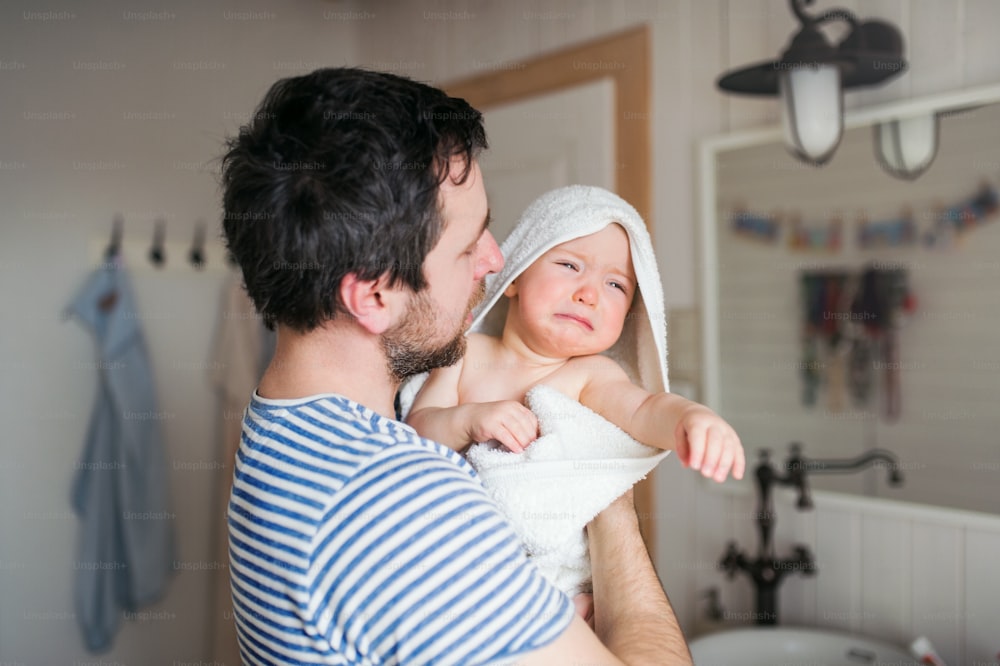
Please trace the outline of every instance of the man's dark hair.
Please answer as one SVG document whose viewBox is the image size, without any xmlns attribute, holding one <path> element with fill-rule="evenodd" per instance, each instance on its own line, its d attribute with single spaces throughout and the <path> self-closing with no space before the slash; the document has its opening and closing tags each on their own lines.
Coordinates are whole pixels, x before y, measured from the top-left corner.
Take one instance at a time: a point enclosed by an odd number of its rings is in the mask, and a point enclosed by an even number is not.
<svg viewBox="0 0 1000 666">
<path fill-rule="evenodd" d="M 275 82 L 239 136 L 228 139 L 222 165 L 224 228 L 227 246 L 242 270 L 248 294 L 270 328 L 279 322 L 303 333 L 334 317 L 341 308 L 337 291 L 343 276 L 353 272 L 362 280 L 372 280 L 386 273 L 392 286 L 402 283 L 417 292 L 426 286 L 421 265 L 443 232 L 437 192 L 445 177 L 463 183 L 480 151 L 488 146 L 481 114 L 462 99 L 450 97 L 441 90 L 400 76 L 354 68 L 329 68 Z M 449 173 L 450 159 L 457 156 L 464 158 L 465 168 L 461 173 Z"/>
</svg>

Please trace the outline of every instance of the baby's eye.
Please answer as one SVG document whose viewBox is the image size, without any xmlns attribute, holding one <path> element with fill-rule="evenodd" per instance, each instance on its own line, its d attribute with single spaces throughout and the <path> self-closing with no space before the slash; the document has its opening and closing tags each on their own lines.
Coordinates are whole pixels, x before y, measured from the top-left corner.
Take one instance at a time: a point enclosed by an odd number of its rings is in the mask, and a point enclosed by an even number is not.
<svg viewBox="0 0 1000 666">
<path fill-rule="evenodd" d="M 566 261 L 558 261 L 557 264 L 561 266 L 566 267 L 572 270 L 576 271 L 577 267 L 574 263 Z"/>
<path fill-rule="evenodd" d="M 612 287 L 617 289 L 621 291 L 627 295 L 627 287 L 623 284 L 619 282 L 615 281 L 610 281 L 609 283 Z"/>
</svg>

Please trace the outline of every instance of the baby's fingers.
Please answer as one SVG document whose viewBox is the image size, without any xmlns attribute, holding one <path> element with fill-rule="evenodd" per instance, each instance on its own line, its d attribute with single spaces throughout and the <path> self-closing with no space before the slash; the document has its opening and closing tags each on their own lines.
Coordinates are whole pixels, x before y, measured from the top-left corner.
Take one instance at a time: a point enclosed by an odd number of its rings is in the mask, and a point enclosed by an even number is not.
<svg viewBox="0 0 1000 666">
<path fill-rule="evenodd" d="M 735 479 L 742 479 L 744 475 L 746 462 L 745 459 L 745 453 L 741 443 L 737 437 L 734 449 L 734 463 L 732 472 Z"/>
<path fill-rule="evenodd" d="M 714 433 L 709 448 L 716 448 L 719 452 L 718 462 L 712 474 L 713 480 L 720 483 L 725 481 L 730 471 L 735 479 L 741 479 L 744 473 L 745 461 L 743 450 L 738 438 L 735 433 L 725 432 L 719 433 Z"/>
<path fill-rule="evenodd" d="M 508 449 L 520 453 L 537 438 L 538 426 L 536 415 L 522 405 L 516 405 L 517 409 L 510 414 L 503 424 L 505 437 L 499 439 Z"/>
<path fill-rule="evenodd" d="M 720 465 L 725 464 L 724 453 L 724 448 L 720 439 L 719 434 L 709 428 L 704 434 L 700 447 L 703 451 L 703 460 L 700 470 L 703 476 L 719 480 L 718 476 L 720 472 Z M 722 468 L 723 480 L 728 471 L 728 467 Z"/>
<path fill-rule="evenodd" d="M 719 462 L 712 477 L 714 481 L 721 483 L 725 481 L 733 465 L 734 459 L 733 453 L 731 449 L 723 449 Z"/>
</svg>

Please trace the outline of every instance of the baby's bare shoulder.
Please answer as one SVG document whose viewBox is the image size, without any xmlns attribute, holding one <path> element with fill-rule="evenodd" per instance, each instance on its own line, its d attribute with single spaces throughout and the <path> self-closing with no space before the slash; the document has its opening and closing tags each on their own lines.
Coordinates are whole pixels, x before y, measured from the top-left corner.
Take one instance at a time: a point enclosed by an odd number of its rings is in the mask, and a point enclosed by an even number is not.
<svg viewBox="0 0 1000 666">
<path fill-rule="evenodd" d="M 477 333 L 470 333 L 467 337 L 467 346 L 462 365 L 461 378 L 461 383 L 471 382 L 475 383 L 481 380 L 483 371 L 492 367 L 495 363 L 499 340 L 489 335 Z"/>
<path fill-rule="evenodd" d="M 476 365 L 480 367 L 485 363 L 489 362 L 495 357 L 498 352 L 499 346 L 499 339 L 485 334 L 477 333 L 470 333 L 467 337 L 467 347 L 465 355 L 465 366 Z"/>
<path fill-rule="evenodd" d="M 586 384 L 615 381 L 627 379 L 627 375 L 618 362 L 611 358 L 602 354 L 573 357 L 566 366 Z"/>
</svg>

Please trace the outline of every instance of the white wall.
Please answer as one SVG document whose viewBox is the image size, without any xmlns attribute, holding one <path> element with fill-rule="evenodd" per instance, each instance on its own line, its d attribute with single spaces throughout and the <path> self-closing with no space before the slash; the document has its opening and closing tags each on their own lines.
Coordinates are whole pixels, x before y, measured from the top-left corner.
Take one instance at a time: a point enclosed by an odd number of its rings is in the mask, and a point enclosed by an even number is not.
<svg viewBox="0 0 1000 666">
<path fill-rule="evenodd" d="M 126 214 L 126 237 L 147 240 L 157 214 L 168 219 L 168 236 L 186 244 L 195 218 L 218 221 L 218 194 L 207 162 L 218 154 L 221 137 L 239 124 L 274 79 L 322 65 L 355 62 L 438 83 L 644 22 L 653 30 L 654 213 L 657 245 L 668 304 L 677 308 L 696 302 L 694 144 L 704 136 L 776 121 L 774 102 L 722 97 L 713 85 L 723 69 L 774 56 L 795 27 L 784 0 L 741 0 L 488 2 L 476 1 L 338 3 L 333 1 L 178 3 L 138 7 L 114 2 L 46 4 L 42 10 L 26 0 L 6 4 L 0 17 L 0 293 L 0 416 L 4 425 L 0 449 L 0 661 L 26 664 L 87 663 L 72 617 L 71 574 L 76 524 L 66 497 L 94 392 L 92 344 L 78 326 L 57 316 L 91 265 L 89 245 L 104 242 L 115 210 Z M 936 636 L 951 664 L 993 658 L 984 636 L 995 627 L 997 590 L 976 583 L 1000 542 L 993 532 L 952 527 L 949 516 L 924 517 L 904 512 L 891 525 L 906 547 L 927 553 L 893 581 L 910 604 L 864 627 L 853 600 L 879 578 L 850 569 L 821 568 L 810 621 L 831 624 L 819 609 L 833 591 L 846 588 L 848 626 L 896 636 L 915 628 L 914 607 L 949 633 Z M 156 273 L 147 268 L 138 274 L 161 396 L 167 413 L 168 449 L 180 462 L 210 459 L 214 425 L 203 371 L 220 274 Z M 1000 6 L 992 0 L 853 0 L 831 4 L 889 18 L 907 34 L 912 70 L 891 86 L 848 96 L 850 106 L 1000 80 Z M 730 612 L 749 611 L 738 583 L 725 583 L 713 566 L 729 536 L 753 546 L 746 500 L 702 492 L 695 476 L 668 462 L 659 473 L 659 567 L 688 633 L 702 629 L 700 593 L 708 580 L 722 584 Z M 182 663 L 204 658 L 204 583 L 194 571 L 180 571 L 163 606 L 164 620 L 128 623 L 104 663 Z M 183 562 L 199 562 L 207 552 L 209 484 L 201 472 L 173 471 Z M 833 556 L 828 543 L 855 544 L 854 535 L 882 528 L 876 513 L 854 507 L 816 516 L 828 529 L 816 549 L 819 557 Z M 911 584 L 939 576 L 956 591 L 943 606 L 930 607 L 937 589 Z M 782 531 L 779 547 L 793 538 Z"/>
<path fill-rule="evenodd" d="M 362 58 L 397 65 L 404 73 L 441 83 L 493 69 L 517 60 L 646 22 L 653 38 L 654 234 L 668 307 L 696 306 L 696 260 L 695 147 L 698 140 L 715 134 L 778 122 L 776 102 L 721 95 L 713 83 L 724 70 L 777 56 L 797 26 L 785 0 L 710 0 L 640 1 L 572 0 L 498 2 L 449 0 L 419 2 L 395 0 L 378 4 L 376 19 L 362 25 Z M 813 588 L 798 592 L 789 581 L 789 611 L 806 623 L 850 629 L 903 642 L 914 631 L 927 631 L 949 663 L 991 662 L 1000 647 L 994 644 L 998 593 L 981 581 L 995 556 L 997 537 L 991 522 L 970 527 L 961 514 L 934 513 L 932 517 L 906 506 L 885 517 L 881 505 L 850 503 L 811 514 L 797 514 L 789 509 L 780 516 L 779 550 L 795 540 L 813 541 L 822 567 Z M 887 86 L 846 95 L 848 108 L 1000 81 L 1000 4 L 988 0 L 848 0 L 818 3 L 808 11 L 844 7 L 863 17 L 882 17 L 898 25 L 906 37 L 910 71 Z M 722 588 L 730 618 L 753 610 L 745 581 L 728 582 L 714 569 L 728 539 L 736 538 L 744 548 L 757 549 L 750 516 L 754 498 L 706 492 L 696 477 L 669 460 L 658 470 L 659 524 L 657 565 L 688 635 L 705 631 L 703 591 L 712 584 Z M 885 552 L 874 566 L 862 568 L 862 554 Z M 882 548 L 892 534 L 901 535 L 893 551 Z M 880 577 L 878 567 L 895 567 L 896 577 Z M 925 580 L 932 574 L 941 581 L 928 587 Z M 913 559 L 906 555 L 914 548 L 921 554 Z"/>
<path fill-rule="evenodd" d="M 174 664 L 208 660 L 209 578 L 222 568 L 209 547 L 210 530 L 222 521 L 213 504 L 215 483 L 232 468 L 219 468 L 216 401 L 207 379 L 210 340 L 218 314 L 219 290 L 227 275 L 218 244 L 220 208 L 214 160 L 221 152 L 223 138 L 245 121 L 268 86 L 279 78 L 323 66 L 353 63 L 360 16 L 334 2 L 176 2 L 151 4 L 114 1 L 36 3 L 26 0 L 4 3 L 0 19 L 0 325 L 0 533 L 0 662 L 7 664 Z M 139 315 L 149 343 L 166 440 L 178 549 L 175 576 L 163 601 L 124 623 L 112 650 L 98 657 L 86 653 L 74 617 L 72 585 L 78 523 L 69 506 L 70 484 L 82 445 L 97 382 L 93 342 L 80 324 L 59 317 L 107 241 L 114 212 L 124 214 L 127 249 L 132 254 Z M 198 273 L 183 259 L 199 217 L 208 223 L 214 263 Z M 163 216 L 172 252 L 166 270 L 155 271 L 143 256 L 152 238 L 153 218 Z"/>
</svg>

